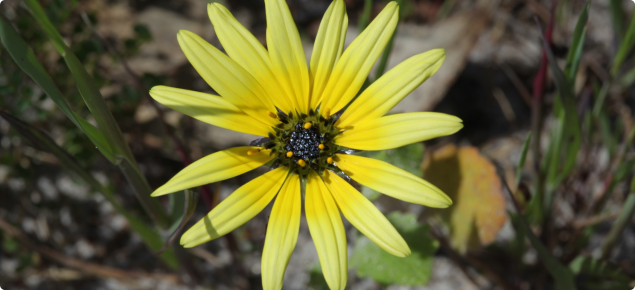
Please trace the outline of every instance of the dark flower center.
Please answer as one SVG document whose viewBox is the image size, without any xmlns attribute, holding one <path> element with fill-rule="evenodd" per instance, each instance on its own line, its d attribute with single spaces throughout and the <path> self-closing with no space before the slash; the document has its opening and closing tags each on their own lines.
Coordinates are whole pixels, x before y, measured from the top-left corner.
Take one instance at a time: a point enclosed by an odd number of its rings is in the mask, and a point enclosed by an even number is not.
<svg viewBox="0 0 635 290">
<path fill-rule="evenodd" d="M 289 141 L 285 147 L 285 150 L 292 152 L 294 157 L 300 159 L 311 161 L 315 159 L 319 156 L 321 150 L 318 146 L 322 143 L 324 138 L 320 136 L 319 131 L 314 127 L 307 129 L 304 128 L 303 125 L 298 123 L 295 127 L 295 130 L 291 132 Z"/>
<path fill-rule="evenodd" d="M 331 115 L 327 117 L 321 116 L 318 110 L 311 109 L 307 114 L 290 112 L 287 114 L 280 112 L 276 114 L 268 112 L 269 116 L 277 119 L 281 122 L 276 124 L 268 134 L 268 138 L 262 139 L 262 141 L 252 142 L 252 146 L 259 146 L 271 150 L 270 154 L 277 157 L 268 164 L 273 168 L 281 166 L 285 166 L 305 179 L 306 179 L 311 169 L 321 175 L 325 169 L 338 170 L 334 164 L 334 159 L 335 155 L 341 148 L 335 144 L 334 137 L 338 135 L 339 131 L 334 125 L 340 115 Z"/>
</svg>

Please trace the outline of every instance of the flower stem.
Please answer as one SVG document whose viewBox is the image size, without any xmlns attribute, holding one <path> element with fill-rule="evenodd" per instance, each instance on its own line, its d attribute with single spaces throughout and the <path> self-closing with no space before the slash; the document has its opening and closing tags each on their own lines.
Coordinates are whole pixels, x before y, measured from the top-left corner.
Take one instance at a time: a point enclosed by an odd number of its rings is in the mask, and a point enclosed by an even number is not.
<svg viewBox="0 0 635 290">
<path fill-rule="evenodd" d="M 170 226 L 170 220 L 168 216 L 158 203 L 157 200 L 151 197 L 152 190 L 135 162 L 127 159 L 124 159 L 117 165 L 131 186 L 136 194 L 136 196 L 144 209 L 148 214 L 157 224 L 160 228 L 166 228 Z"/>
</svg>

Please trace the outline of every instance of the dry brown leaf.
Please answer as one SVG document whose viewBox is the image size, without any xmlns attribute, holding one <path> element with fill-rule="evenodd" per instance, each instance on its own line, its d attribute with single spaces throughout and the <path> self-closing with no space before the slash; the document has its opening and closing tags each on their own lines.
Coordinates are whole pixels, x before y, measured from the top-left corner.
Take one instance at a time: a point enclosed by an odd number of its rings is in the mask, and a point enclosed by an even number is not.
<svg viewBox="0 0 635 290">
<path fill-rule="evenodd" d="M 477 249 L 494 241 L 498 232 L 506 221 L 506 207 L 500 180 L 496 172 L 495 166 L 482 156 L 475 147 L 463 147 L 457 148 L 454 144 L 444 146 L 431 154 L 427 154 L 423 164 L 424 175 L 425 179 L 437 186 L 447 194 L 453 201 L 453 205 L 447 209 L 432 210 L 431 214 L 439 217 L 449 228 L 451 245 L 461 253 Z"/>
</svg>

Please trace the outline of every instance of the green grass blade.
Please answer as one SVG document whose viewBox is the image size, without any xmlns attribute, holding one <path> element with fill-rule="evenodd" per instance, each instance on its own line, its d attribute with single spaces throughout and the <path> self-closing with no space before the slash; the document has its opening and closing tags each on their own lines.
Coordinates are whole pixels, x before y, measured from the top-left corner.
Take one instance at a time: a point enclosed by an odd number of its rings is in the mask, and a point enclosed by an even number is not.
<svg viewBox="0 0 635 290">
<path fill-rule="evenodd" d="M 635 212 L 635 178 L 633 178 L 630 188 L 630 192 L 619 215 L 617 219 L 613 225 L 603 246 L 602 247 L 602 259 L 608 259 L 612 249 L 625 228 L 629 223 L 632 217 Z"/>
<path fill-rule="evenodd" d="M 571 46 L 568 53 L 567 60 L 567 64 L 564 73 L 567 78 L 571 84 L 572 88 L 575 84 L 575 76 L 578 70 L 582 54 L 582 53 L 586 31 L 586 26 L 588 19 L 588 15 L 590 7 L 590 3 L 587 3 L 585 7 L 582 11 L 578 19 L 574 32 L 572 41 Z"/>
<path fill-rule="evenodd" d="M 635 81 L 635 66 L 634 66 L 627 72 L 621 80 L 620 82 L 624 87 L 628 87 L 632 85 Z"/>
<path fill-rule="evenodd" d="M 75 118 L 79 123 L 81 127 L 84 131 L 89 137 L 93 143 L 97 148 L 106 148 L 109 150 L 105 150 L 99 149 L 102 153 L 109 161 L 114 162 L 114 156 L 109 146 L 108 142 L 102 132 L 84 119 L 80 116 L 73 112 Z"/>
<path fill-rule="evenodd" d="M 613 26 L 618 43 L 621 43 L 623 38 L 624 32 L 624 13 L 622 4 L 623 0 L 609 0 L 609 10 Z"/>
<path fill-rule="evenodd" d="M 377 68 L 375 72 L 375 80 L 379 79 L 384 73 L 386 69 L 388 59 L 391 53 L 399 26 L 399 21 L 396 27 L 392 36 L 385 49 L 381 57 Z M 403 16 L 404 0 L 396 0 L 399 6 L 399 15 L 400 21 Z"/>
<path fill-rule="evenodd" d="M 620 46 L 613 62 L 613 67 L 612 65 L 611 72 L 612 76 L 616 76 L 629 53 L 633 47 L 635 43 L 635 14 L 631 18 L 628 30 L 624 37 L 624 39 Z"/>
<path fill-rule="evenodd" d="M 70 71 L 77 84 L 78 89 L 83 99 L 109 143 L 115 155 L 119 158 L 127 158 L 132 159 L 132 155 L 124 140 L 123 135 L 109 110 L 103 97 L 91 78 L 81 63 L 65 43 L 59 33 L 49 20 L 37 0 L 25 0 L 24 2 L 33 15 L 34 19 L 46 33 L 52 41 L 59 53 L 63 56 Z"/>
<path fill-rule="evenodd" d="M 554 151 L 551 157 L 548 169 L 547 180 L 552 190 L 554 188 L 564 180 L 575 166 L 576 159 L 581 143 L 581 128 L 574 97 L 573 88 L 562 71 L 558 66 L 554 56 L 543 35 L 543 46 L 546 52 L 548 59 L 548 64 L 554 78 L 558 92 L 558 97 L 554 105 L 554 113 L 558 122 L 553 132 L 553 140 L 550 146 L 554 146 Z M 547 205 L 551 205 L 550 196 L 545 201 Z M 564 161 L 561 157 L 564 156 Z"/>
<path fill-rule="evenodd" d="M 360 34 L 364 31 L 363 30 L 369 25 L 373 5 L 372 0 L 365 0 L 363 10 L 358 22 L 359 35 Z"/>
<path fill-rule="evenodd" d="M 384 73 L 386 69 L 388 59 L 391 53 L 394 42 L 395 37 L 396 35 L 396 31 L 395 31 L 381 56 L 380 61 L 376 70 L 375 76 L 375 80 L 379 79 Z"/>
<path fill-rule="evenodd" d="M 520 232 L 528 238 L 531 244 L 537 252 L 539 259 L 544 265 L 547 270 L 552 276 L 556 282 L 555 289 L 558 290 L 574 290 L 576 289 L 573 275 L 570 270 L 559 262 L 544 245 L 533 232 L 525 218 L 520 211 L 520 208 L 509 187 L 499 169 L 499 173 L 504 190 L 507 192 L 513 203 L 517 213 L 517 223 L 511 223 L 520 226 L 514 229 Z"/>
<path fill-rule="evenodd" d="M 15 30 L 11 24 L 4 16 L 0 14 L 0 39 L 7 50 L 18 66 L 38 84 L 43 90 L 68 118 L 78 127 L 84 131 L 105 157 L 112 162 L 114 162 L 114 155 L 103 133 L 72 111 L 66 102 L 58 88 L 39 62 L 31 49 Z"/>
<path fill-rule="evenodd" d="M 521 177 L 529 147 L 531 138 L 531 131 L 527 136 L 523 144 L 521 151 L 521 153 L 517 166 L 515 178 L 516 183 L 517 187 L 520 183 L 520 181 Z"/>
<path fill-rule="evenodd" d="M 150 197 L 152 191 L 147 181 L 141 172 L 134 158 L 130 149 L 124 139 L 123 135 L 98 88 L 95 84 L 90 76 L 76 56 L 64 42 L 59 33 L 51 23 L 37 0 L 25 0 L 24 2 L 33 15 L 34 19 L 45 31 L 63 57 L 76 83 L 81 96 L 88 107 L 109 144 L 115 157 L 115 162 L 126 177 L 128 181 L 132 186 L 137 197 L 146 211 L 159 226 L 164 228 L 170 226 L 170 221 L 168 216 L 156 200 Z"/>
<path fill-rule="evenodd" d="M 145 223 L 128 212 L 116 199 L 111 191 L 102 185 L 86 170 L 64 149 L 56 144 L 47 134 L 36 128 L 24 122 L 4 111 L 0 111 L 0 116 L 12 125 L 14 129 L 35 148 L 49 153 L 55 156 L 63 165 L 67 169 L 76 174 L 92 187 L 93 190 L 101 192 L 117 211 L 127 219 L 134 231 L 138 233 L 149 248 L 156 251 L 162 247 L 163 240 L 157 232 L 148 227 Z M 174 252 L 169 250 L 160 255 L 161 259 L 172 268 L 179 269 L 179 263 Z"/>
</svg>

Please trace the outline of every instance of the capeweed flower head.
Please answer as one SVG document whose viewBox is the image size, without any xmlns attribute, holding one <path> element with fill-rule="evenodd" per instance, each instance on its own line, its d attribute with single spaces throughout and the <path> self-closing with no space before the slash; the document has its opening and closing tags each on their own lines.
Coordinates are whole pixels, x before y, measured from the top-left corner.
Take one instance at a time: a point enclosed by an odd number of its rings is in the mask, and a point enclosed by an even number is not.
<svg viewBox="0 0 635 290">
<path fill-rule="evenodd" d="M 267 21 L 267 49 L 219 3 L 208 4 L 208 12 L 226 55 L 194 33 L 183 30 L 178 33 L 178 41 L 187 58 L 202 77 L 221 96 L 163 86 L 153 87 L 150 93 L 155 100 L 182 113 L 219 127 L 264 137 L 247 146 L 228 149 L 211 154 L 189 165 L 151 195 L 158 196 L 223 180 L 245 173 L 263 165 L 269 166 L 271 170 L 239 188 L 182 236 L 181 243 L 184 247 L 193 247 L 225 235 L 254 217 L 275 199 L 267 228 L 262 260 L 262 280 L 264 289 L 280 289 L 288 262 L 296 244 L 303 200 L 310 233 L 315 244 L 325 279 L 331 289 L 345 289 L 347 277 L 347 252 L 345 231 L 340 213 L 365 235 L 389 253 L 402 257 L 411 254 L 408 245 L 382 213 L 348 182 L 349 178 L 386 195 L 412 203 L 441 208 L 448 207 L 453 201 L 435 186 L 389 163 L 350 154 L 356 150 L 384 150 L 454 133 L 464 126 L 459 118 L 441 113 L 419 112 L 383 116 L 405 97 L 438 70 L 445 57 L 444 49 L 436 49 L 413 56 L 392 69 L 368 87 L 355 98 L 393 33 L 398 21 L 398 4 L 390 2 L 367 28 L 344 50 L 344 42 L 348 21 L 343 0 L 333 1 L 322 19 L 308 67 L 298 32 L 285 0 L 265 0 Z"/>
</svg>

